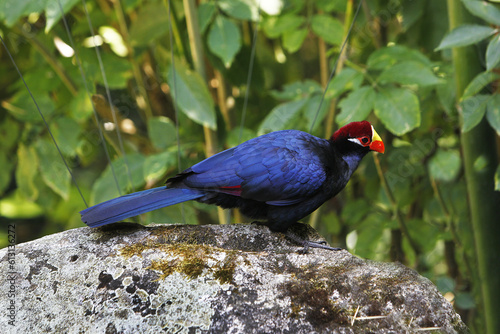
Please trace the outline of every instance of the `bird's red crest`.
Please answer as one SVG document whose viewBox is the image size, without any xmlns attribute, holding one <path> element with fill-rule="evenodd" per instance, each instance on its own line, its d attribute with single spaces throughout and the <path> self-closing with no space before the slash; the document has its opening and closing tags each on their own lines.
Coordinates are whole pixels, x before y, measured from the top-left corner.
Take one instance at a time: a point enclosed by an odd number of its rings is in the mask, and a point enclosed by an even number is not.
<svg viewBox="0 0 500 334">
<path fill-rule="evenodd" d="M 332 135 L 331 140 L 334 141 L 341 138 L 358 138 L 363 136 L 367 136 L 372 139 L 372 128 L 371 124 L 367 121 L 362 121 L 360 122 L 352 122 L 344 126 L 338 130 Z"/>
</svg>

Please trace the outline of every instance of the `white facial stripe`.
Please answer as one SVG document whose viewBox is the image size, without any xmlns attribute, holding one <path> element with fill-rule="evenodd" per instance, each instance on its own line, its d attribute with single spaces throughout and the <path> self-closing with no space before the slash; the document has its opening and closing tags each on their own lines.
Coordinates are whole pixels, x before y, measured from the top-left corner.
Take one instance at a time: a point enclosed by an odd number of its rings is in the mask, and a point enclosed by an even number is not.
<svg viewBox="0 0 500 334">
<path fill-rule="evenodd" d="M 373 137 L 375 133 L 375 131 L 373 127 L 373 125 L 371 125 L 372 132 L 372 136 L 371 141 L 373 141 Z"/>
<path fill-rule="evenodd" d="M 363 146 L 361 142 L 360 143 L 359 139 L 355 138 L 348 138 L 348 140 L 357 144 L 361 146 Z"/>
</svg>

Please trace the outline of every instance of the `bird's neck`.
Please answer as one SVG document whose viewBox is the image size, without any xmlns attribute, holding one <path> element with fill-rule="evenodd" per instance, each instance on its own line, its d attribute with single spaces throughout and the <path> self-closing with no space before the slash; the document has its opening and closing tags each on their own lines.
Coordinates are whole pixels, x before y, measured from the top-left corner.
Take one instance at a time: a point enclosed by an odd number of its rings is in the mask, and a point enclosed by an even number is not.
<svg viewBox="0 0 500 334">
<path fill-rule="evenodd" d="M 360 162 L 367 152 L 353 151 L 355 152 L 348 152 L 341 155 L 342 159 L 347 163 L 349 170 L 349 177 L 356 170 Z"/>
<path fill-rule="evenodd" d="M 336 154 L 335 155 L 346 163 L 348 167 L 348 171 L 346 171 L 347 177 L 350 177 L 355 170 L 356 170 L 364 156 L 369 152 L 365 150 L 358 150 L 354 147 L 348 143 L 336 142 L 330 141 L 332 147 Z"/>
</svg>

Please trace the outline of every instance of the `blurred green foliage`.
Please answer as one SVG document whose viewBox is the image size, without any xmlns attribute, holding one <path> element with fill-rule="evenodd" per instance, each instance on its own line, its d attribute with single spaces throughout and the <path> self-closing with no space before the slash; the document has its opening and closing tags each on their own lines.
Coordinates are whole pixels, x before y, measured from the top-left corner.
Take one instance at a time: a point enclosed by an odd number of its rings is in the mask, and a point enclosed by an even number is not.
<svg viewBox="0 0 500 334">
<path fill-rule="evenodd" d="M 305 1 L 294 0 L 270 1 L 259 11 L 254 0 L 201 0 L 197 8 L 198 32 L 203 38 L 208 83 L 194 70 L 183 2 L 173 0 L 169 18 L 166 0 L 89 1 L 61 0 L 74 46 L 66 31 L 58 1 L 0 0 L 0 33 L 16 61 L 89 205 L 135 190 L 161 185 L 167 177 L 205 157 L 203 125 L 216 131 L 219 151 L 262 133 L 289 128 L 311 131 L 318 136 L 330 136 L 328 119 L 334 119 L 336 128 L 352 121 L 369 119 L 387 144 L 385 156 L 365 158 L 344 192 L 326 204 L 313 224 L 334 243 L 347 248 L 355 254 L 375 260 L 400 260 L 432 279 L 460 311 L 469 325 L 481 332 L 476 310 L 479 280 L 474 267 L 475 258 L 460 148 L 460 133 L 471 129 L 486 117 L 492 127 L 500 134 L 500 96 L 498 92 L 500 53 L 500 9 L 490 3 L 486 10 L 481 1 L 463 1 L 469 11 L 486 22 L 462 27 L 448 33 L 445 1 L 382 0 L 365 2 L 355 24 L 347 51 L 327 88 L 323 77 L 331 72 L 355 9 L 352 1 L 335 0 Z M 2 224 L 16 221 L 19 242 L 82 225 L 78 212 L 85 207 L 27 91 L 14 69 L 4 48 L 0 48 L 0 166 L 0 212 Z M 476 44 L 484 59 L 484 71 L 471 82 L 458 106 L 455 102 L 454 74 L 450 65 L 450 47 Z M 188 203 L 143 215 L 142 222 L 217 223 L 217 209 L 197 203 Z M 254 28 L 259 29 L 251 85 L 246 87 Z M 243 129 L 239 129 L 245 93 L 250 97 Z M 101 141 L 93 109 L 94 107 L 106 142 Z M 6 228 L 0 231 L 0 246 L 6 246 Z M 85 12 L 89 15 L 96 37 L 91 35 Z M 493 182 L 500 191 L 500 167 Z M 99 45 L 102 61 L 97 60 L 94 44 Z M 109 150 L 112 162 L 108 162 L 103 145 Z M 80 61 L 85 75 L 85 82 L 79 72 Z M 175 102 L 180 111 L 176 120 Z M 112 99 L 108 101 L 106 82 Z"/>
</svg>

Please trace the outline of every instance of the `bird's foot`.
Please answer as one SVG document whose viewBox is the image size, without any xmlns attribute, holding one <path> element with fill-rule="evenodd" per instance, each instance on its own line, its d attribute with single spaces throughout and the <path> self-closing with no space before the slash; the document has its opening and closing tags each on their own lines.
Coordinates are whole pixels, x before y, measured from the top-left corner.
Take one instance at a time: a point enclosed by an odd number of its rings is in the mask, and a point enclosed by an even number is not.
<svg viewBox="0 0 500 334">
<path fill-rule="evenodd" d="M 298 251 L 302 254 L 304 254 L 308 253 L 310 247 L 311 248 L 317 248 L 329 250 L 334 251 L 338 251 L 343 249 L 341 248 L 328 246 L 325 241 L 317 242 L 306 240 L 303 239 L 292 233 L 288 231 L 285 234 L 285 236 L 304 247 L 301 251 Z"/>
</svg>

